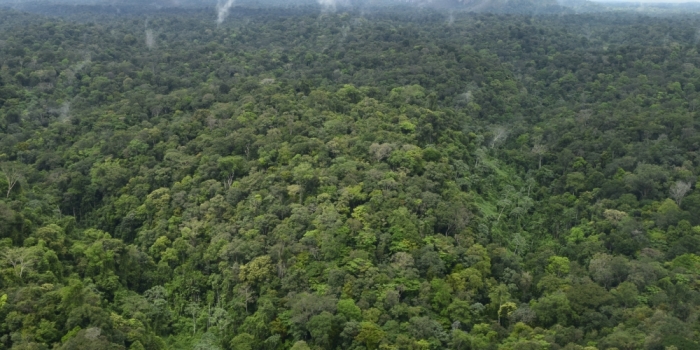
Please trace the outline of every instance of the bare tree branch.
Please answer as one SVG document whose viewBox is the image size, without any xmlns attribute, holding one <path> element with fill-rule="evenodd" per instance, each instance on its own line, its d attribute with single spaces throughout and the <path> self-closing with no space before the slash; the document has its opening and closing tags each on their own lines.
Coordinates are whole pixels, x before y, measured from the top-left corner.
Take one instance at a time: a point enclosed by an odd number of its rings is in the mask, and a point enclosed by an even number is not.
<svg viewBox="0 0 700 350">
<path fill-rule="evenodd" d="M 539 144 L 535 144 L 537 145 L 534 145 L 531 152 L 539 157 L 539 167 L 537 168 L 541 168 L 542 164 L 542 159 L 547 150 L 546 146 Z"/>
<path fill-rule="evenodd" d="M 24 273 L 30 269 L 34 264 L 34 255 L 32 251 L 28 248 L 24 247 L 15 247 L 6 249 L 2 252 L 1 257 L 3 261 L 13 267 L 15 274 L 21 279 Z"/>
<path fill-rule="evenodd" d="M 682 201 L 685 196 L 690 190 L 692 186 L 689 182 L 679 180 L 672 185 L 670 189 L 670 193 L 671 197 L 675 200 L 676 204 L 680 206 Z"/>
<path fill-rule="evenodd" d="M 15 186 L 23 177 L 23 175 L 18 166 L 11 163 L 4 163 L 0 168 L 4 175 L 8 183 L 8 189 L 6 194 L 6 198 L 9 198 L 12 190 Z"/>
<path fill-rule="evenodd" d="M 493 148 L 504 142 L 507 138 L 509 132 L 506 128 L 501 126 L 498 126 L 493 128 L 493 137 L 490 144 L 490 148 Z"/>
</svg>

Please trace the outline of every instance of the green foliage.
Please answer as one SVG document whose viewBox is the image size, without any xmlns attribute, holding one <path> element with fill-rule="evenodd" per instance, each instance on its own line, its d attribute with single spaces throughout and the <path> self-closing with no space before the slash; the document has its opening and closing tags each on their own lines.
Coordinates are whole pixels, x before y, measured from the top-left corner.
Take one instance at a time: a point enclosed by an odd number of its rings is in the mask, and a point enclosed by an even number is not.
<svg viewBox="0 0 700 350">
<path fill-rule="evenodd" d="M 348 321 L 352 320 L 353 321 L 361 321 L 362 316 L 362 312 L 360 308 L 356 306 L 354 300 L 350 299 L 342 299 L 338 301 L 337 308 L 338 314 L 345 316 Z"/>
<path fill-rule="evenodd" d="M 362 17 L 353 12 L 317 14 L 304 9 L 241 9 L 240 20 L 215 26 L 208 12 L 160 12 L 147 20 L 155 46 L 147 47 L 143 27 L 146 17 L 92 17 L 85 22 L 0 11 L 0 240 L 0 349 L 649 349 L 698 349 L 700 242 L 700 191 L 694 186 L 700 171 L 698 120 L 700 59 L 695 38 L 700 19 L 688 17 L 638 17 L 622 13 L 550 16 L 489 15 L 457 12 L 451 24 L 439 12 L 412 13 L 398 8 Z"/>
<path fill-rule="evenodd" d="M 371 322 L 361 322 L 359 332 L 355 338 L 358 341 L 365 344 L 368 349 L 376 349 L 381 341 L 385 336 L 385 332 L 375 324 Z"/>
</svg>

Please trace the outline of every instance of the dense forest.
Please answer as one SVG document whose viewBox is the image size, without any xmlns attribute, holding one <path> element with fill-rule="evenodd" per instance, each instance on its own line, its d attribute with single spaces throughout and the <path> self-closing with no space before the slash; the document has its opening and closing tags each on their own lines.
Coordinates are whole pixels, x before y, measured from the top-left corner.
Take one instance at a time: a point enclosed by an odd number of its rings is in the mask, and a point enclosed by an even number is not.
<svg viewBox="0 0 700 350">
<path fill-rule="evenodd" d="M 106 16 L 95 13 L 80 21 L 0 9 L 0 349 L 217 349 L 221 350 L 304 349 L 462 349 L 671 350 L 700 348 L 700 192 L 696 185 L 700 169 L 700 17 L 649 17 L 624 12 L 535 16 L 394 9 L 369 13 L 235 8 L 221 25 L 212 10 L 165 11 L 157 15 Z"/>
</svg>

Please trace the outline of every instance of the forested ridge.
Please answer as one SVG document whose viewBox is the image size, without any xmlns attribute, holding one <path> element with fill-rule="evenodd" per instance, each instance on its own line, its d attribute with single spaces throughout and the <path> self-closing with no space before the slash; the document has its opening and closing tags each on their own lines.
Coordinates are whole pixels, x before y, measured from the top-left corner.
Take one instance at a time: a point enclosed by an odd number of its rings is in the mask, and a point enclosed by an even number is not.
<svg viewBox="0 0 700 350">
<path fill-rule="evenodd" d="M 700 161 L 698 17 L 648 17 L 623 13 L 547 16 L 491 15 L 393 9 L 374 13 L 237 9 L 219 26 L 211 11 L 177 11 L 147 16 L 102 17 L 78 22 L 0 9 L 0 349 L 554 349 L 696 349 L 700 347 L 700 191 L 696 187 Z"/>
</svg>

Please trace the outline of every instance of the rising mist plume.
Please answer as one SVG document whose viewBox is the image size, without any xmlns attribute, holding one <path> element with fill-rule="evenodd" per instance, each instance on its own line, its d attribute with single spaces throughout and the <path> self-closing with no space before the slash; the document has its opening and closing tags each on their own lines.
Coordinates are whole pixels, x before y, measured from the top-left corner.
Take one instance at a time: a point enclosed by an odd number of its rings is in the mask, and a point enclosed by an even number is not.
<svg viewBox="0 0 700 350">
<path fill-rule="evenodd" d="M 222 24 L 228 15 L 230 9 L 233 5 L 235 2 L 235 0 L 228 0 L 224 3 L 220 0 L 217 4 L 217 10 L 218 14 L 217 21 L 218 24 Z"/>
<path fill-rule="evenodd" d="M 317 0 L 319 5 L 323 7 L 325 11 L 326 10 L 335 10 L 336 6 L 336 1 L 334 0 Z"/>
<path fill-rule="evenodd" d="M 352 2 L 349 0 L 317 0 L 317 3 L 322 7 L 323 11 L 329 12 L 328 11 L 332 12 L 335 11 L 338 6 L 351 6 Z"/>
<path fill-rule="evenodd" d="M 155 37 L 154 33 L 152 29 L 146 29 L 146 33 L 145 31 L 146 37 L 146 44 L 149 49 L 153 49 L 155 45 Z"/>
</svg>

